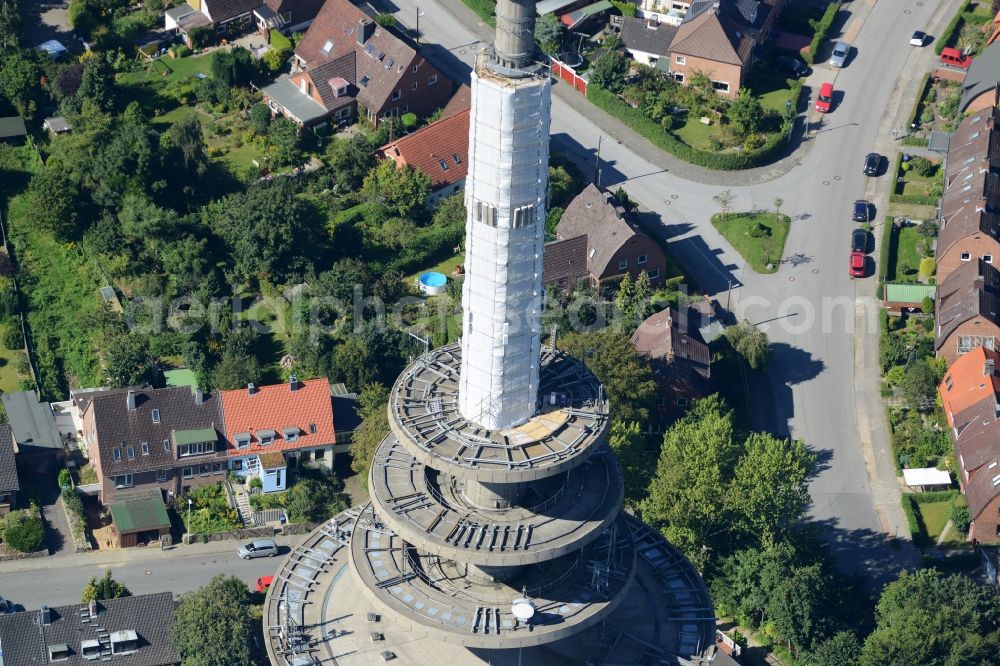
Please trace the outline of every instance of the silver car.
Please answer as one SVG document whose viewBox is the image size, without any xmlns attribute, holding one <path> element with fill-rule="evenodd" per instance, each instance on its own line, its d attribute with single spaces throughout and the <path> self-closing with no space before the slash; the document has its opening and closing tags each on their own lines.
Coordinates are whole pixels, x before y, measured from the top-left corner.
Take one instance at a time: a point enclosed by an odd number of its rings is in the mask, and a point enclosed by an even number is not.
<svg viewBox="0 0 1000 666">
<path fill-rule="evenodd" d="M 830 58 L 828 62 L 831 66 L 839 68 L 844 67 L 851 48 L 850 44 L 843 42 L 837 42 L 834 47 Z"/>
<path fill-rule="evenodd" d="M 264 557 L 273 557 L 277 555 L 278 551 L 276 543 L 272 540 L 268 539 L 256 540 L 237 548 L 237 555 L 243 559 L 252 559 Z"/>
</svg>

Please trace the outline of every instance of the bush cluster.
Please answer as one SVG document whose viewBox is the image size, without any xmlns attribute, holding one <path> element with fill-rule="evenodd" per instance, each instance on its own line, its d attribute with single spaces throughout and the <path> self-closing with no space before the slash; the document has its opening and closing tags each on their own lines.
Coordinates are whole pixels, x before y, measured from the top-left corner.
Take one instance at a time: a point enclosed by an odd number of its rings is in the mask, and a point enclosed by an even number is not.
<svg viewBox="0 0 1000 666">
<path fill-rule="evenodd" d="M 961 23 L 965 13 L 969 11 L 972 0 L 964 0 L 951 20 L 947 25 L 938 38 L 935 47 L 935 53 L 940 55 L 944 49 L 952 43 L 957 35 Z"/>
<path fill-rule="evenodd" d="M 45 542 L 45 533 L 43 524 L 36 508 L 30 511 L 24 510 L 13 511 L 4 518 L 2 524 L 2 534 L 4 542 L 10 550 L 23 553 L 30 553 L 43 549 Z"/>
<path fill-rule="evenodd" d="M 822 17 L 817 21 L 810 21 L 815 31 L 808 52 L 805 57 L 809 64 L 814 64 L 820 46 L 827 36 L 837 15 L 841 6 L 841 1 L 839 0 L 828 5 Z"/>
</svg>

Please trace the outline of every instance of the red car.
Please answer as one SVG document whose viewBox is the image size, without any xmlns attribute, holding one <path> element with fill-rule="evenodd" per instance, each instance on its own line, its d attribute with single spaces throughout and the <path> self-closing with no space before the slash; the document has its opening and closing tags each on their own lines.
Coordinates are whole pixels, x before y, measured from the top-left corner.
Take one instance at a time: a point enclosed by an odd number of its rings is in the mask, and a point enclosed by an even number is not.
<svg viewBox="0 0 1000 666">
<path fill-rule="evenodd" d="M 973 59 L 971 56 L 964 54 L 957 49 L 951 47 L 943 48 L 940 59 L 941 64 L 965 69 L 969 68 Z"/>
<path fill-rule="evenodd" d="M 853 251 L 850 256 L 850 267 L 849 272 L 851 277 L 865 277 L 865 266 L 866 260 L 864 252 L 858 251 Z"/>
<path fill-rule="evenodd" d="M 833 84 L 828 82 L 822 84 L 815 105 L 816 110 L 822 113 L 826 113 L 831 111 L 833 99 Z"/>
<path fill-rule="evenodd" d="M 256 586 L 256 592 L 264 593 L 269 588 L 273 581 L 273 576 L 264 576 L 257 579 Z"/>
</svg>

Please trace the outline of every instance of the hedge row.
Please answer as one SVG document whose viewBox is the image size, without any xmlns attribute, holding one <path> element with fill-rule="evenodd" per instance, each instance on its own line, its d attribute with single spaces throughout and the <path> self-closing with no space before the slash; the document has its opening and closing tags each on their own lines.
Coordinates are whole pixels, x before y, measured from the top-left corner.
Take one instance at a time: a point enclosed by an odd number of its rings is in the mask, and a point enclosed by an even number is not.
<svg viewBox="0 0 1000 666">
<path fill-rule="evenodd" d="M 958 30 L 964 14 L 969 10 L 972 0 L 964 0 L 950 22 L 942 32 L 935 45 L 935 53 L 940 55 L 945 47 L 951 42 Z"/>
<path fill-rule="evenodd" d="M 920 528 L 913 502 L 910 499 L 911 493 L 903 494 L 901 505 L 906 518 L 912 541 L 919 547 L 923 542 L 922 530 Z"/>
<path fill-rule="evenodd" d="M 764 145 L 751 151 L 717 153 L 700 150 L 687 145 L 660 125 L 646 117 L 641 110 L 632 107 L 610 91 L 592 83 L 587 87 L 587 97 L 595 105 L 621 121 L 658 147 L 684 161 L 713 170 L 739 170 L 753 168 L 769 164 L 776 159 L 787 144 L 794 126 L 793 122 L 784 122 L 781 131 L 769 136 Z M 801 81 L 795 81 L 792 87 L 793 108 L 797 108 L 802 88 Z"/>
<path fill-rule="evenodd" d="M 839 0 L 828 5 L 823 15 L 815 24 L 815 31 L 807 54 L 805 54 L 805 58 L 810 65 L 815 63 L 817 54 L 820 46 L 827 36 L 841 6 L 842 2 Z"/>
<path fill-rule="evenodd" d="M 938 202 L 939 198 L 937 197 L 921 195 L 912 195 L 896 194 L 894 193 L 890 195 L 890 202 L 895 203 L 904 204 L 919 205 L 936 206 Z"/>
<path fill-rule="evenodd" d="M 918 93 L 912 109 L 906 123 L 906 129 L 908 132 L 911 127 L 912 128 L 916 121 L 924 99 L 927 93 L 930 82 L 930 73 L 924 74 L 924 76 L 918 88 Z"/>
<path fill-rule="evenodd" d="M 891 239 L 894 229 L 891 216 L 887 216 L 882 226 L 882 235 L 880 243 L 878 266 L 878 281 L 879 285 L 884 284 L 887 278 L 889 259 L 889 255 Z M 877 296 L 881 297 L 880 286 Z"/>
<path fill-rule="evenodd" d="M 907 136 L 901 140 L 901 144 L 904 146 L 928 148 L 929 144 L 929 139 L 921 137 Z"/>
<path fill-rule="evenodd" d="M 945 490 L 943 491 L 937 491 L 914 493 L 909 494 L 911 501 L 918 504 L 929 503 L 933 503 L 952 500 L 960 494 L 957 490 Z"/>
</svg>

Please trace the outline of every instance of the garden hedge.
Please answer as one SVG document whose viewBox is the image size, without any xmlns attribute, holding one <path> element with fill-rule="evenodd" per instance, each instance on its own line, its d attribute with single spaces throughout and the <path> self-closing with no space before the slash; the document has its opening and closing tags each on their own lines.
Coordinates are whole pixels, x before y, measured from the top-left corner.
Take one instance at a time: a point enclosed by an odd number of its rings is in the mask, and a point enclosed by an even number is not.
<svg viewBox="0 0 1000 666">
<path fill-rule="evenodd" d="M 951 21 L 950 21 L 937 39 L 935 47 L 935 53 L 940 55 L 944 49 L 953 38 L 958 30 L 965 13 L 969 11 L 971 0 L 964 0 L 956 12 Z"/>
<path fill-rule="evenodd" d="M 587 97 L 595 105 L 621 121 L 661 149 L 687 162 L 713 170 L 739 170 L 753 168 L 772 163 L 780 154 L 789 141 L 795 122 L 784 122 L 780 131 L 769 136 L 764 145 L 751 151 L 714 153 L 697 149 L 687 145 L 660 125 L 646 117 L 641 110 L 634 108 L 622 100 L 614 93 L 591 82 L 587 89 Z M 792 86 L 792 96 L 793 108 L 797 108 L 802 88 L 801 81 L 795 81 Z"/>
<path fill-rule="evenodd" d="M 890 202 L 904 204 L 919 205 L 936 206 L 940 197 L 920 195 L 912 195 L 896 194 L 894 193 L 890 195 Z"/>
<path fill-rule="evenodd" d="M 922 103 L 927 93 L 930 82 L 930 73 L 924 74 L 924 76 L 918 88 L 918 93 L 910 114 L 908 117 L 906 125 L 907 132 L 915 123 L 922 105 Z"/>
<path fill-rule="evenodd" d="M 827 36 L 841 6 L 842 2 L 839 0 L 828 5 L 822 17 L 814 24 L 815 30 L 808 52 L 804 57 L 810 65 L 815 64 L 817 54 L 820 46 Z"/>
<path fill-rule="evenodd" d="M 887 216 L 882 227 L 882 235 L 880 245 L 878 267 L 878 282 L 880 285 L 886 282 L 889 260 L 889 254 L 891 239 L 894 229 L 891 216 Z M 881 296 L 880 288 L 877 296 Z"/>
</svg>

